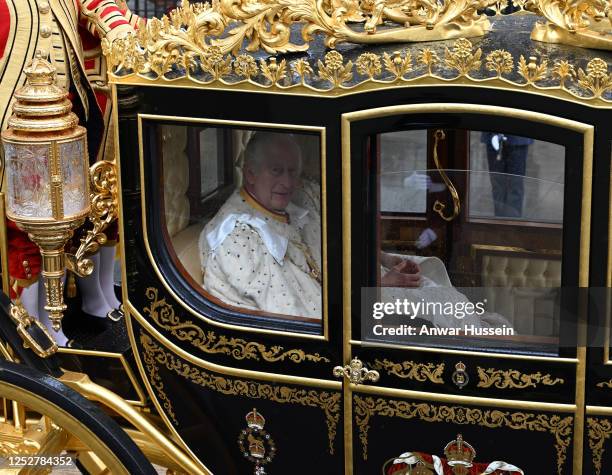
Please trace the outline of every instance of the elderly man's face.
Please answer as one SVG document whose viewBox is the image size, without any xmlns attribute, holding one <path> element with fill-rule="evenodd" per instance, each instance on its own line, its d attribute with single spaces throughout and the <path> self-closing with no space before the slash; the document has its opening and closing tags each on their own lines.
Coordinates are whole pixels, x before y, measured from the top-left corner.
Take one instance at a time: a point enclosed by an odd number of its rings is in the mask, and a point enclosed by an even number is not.
<svg viewBox="0 0 612 475">
<path fill-rule="evenodd" d="M 282 211 L 287 207 L 300 180 L 300 158 L 294 147 L 289 143 L 271 143 L 258 170 L 246 169 L 246 179 L 249 186 L 249 190 L 262 205 L 271 210 Z"/>
</svg>

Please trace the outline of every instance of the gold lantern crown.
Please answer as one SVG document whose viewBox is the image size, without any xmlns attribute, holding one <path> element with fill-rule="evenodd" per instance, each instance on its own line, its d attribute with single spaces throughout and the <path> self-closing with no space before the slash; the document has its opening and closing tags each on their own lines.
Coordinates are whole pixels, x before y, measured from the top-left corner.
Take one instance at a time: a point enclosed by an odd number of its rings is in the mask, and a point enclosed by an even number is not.
<svg viewBox="0 0 612 475">
<path fill-rule="evenodd" d="M 447 444 L 444 449 L 444 453 L 448 463 L 451 466 L 461 465 L 462 466 L 471 467 L 476 455 L 475 449 L 468 443 L 464 441 L 462 435 L 458 434 L 456 439 Z"/>
<path fill-rule="evenodd" d="M 35 57 L 24 70 L 27 79 L 25 85 L 14 94 L 16 102 L 13 106 L 13 115 L 9 118 L 8 127 L 18 133 L 60 132 L 78 126 L 78 118 L 72 111 L 72 104 L 68 97 L 68 93 L 55 84 L 56 72 L 54 67 L 41 56 L 40 51 L 37 51 Z"/>
</svg>

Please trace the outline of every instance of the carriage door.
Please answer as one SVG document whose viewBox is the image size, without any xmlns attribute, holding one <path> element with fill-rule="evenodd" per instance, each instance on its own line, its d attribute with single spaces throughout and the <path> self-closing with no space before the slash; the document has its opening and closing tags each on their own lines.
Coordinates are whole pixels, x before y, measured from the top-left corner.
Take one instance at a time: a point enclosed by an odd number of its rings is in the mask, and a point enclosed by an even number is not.
<svg viewBox="0 0 612 475">
<path fill-rule="evenodd" d="M 587 314 L 577 288 L 588 285 L 588 253 L 592 130 L 588 126 L 544 115 L 493 107 L 450 104 L 405 106 L 401 108 L 343 115 L 344 137 L 351 137 L 343 146 L 345 213 L 345 362 L 350 381 L 345 390 L 345 415 L 352 424 L 346 435 L 347 462 L 357 474 L 386 473 L 457 473 L 458 467 L 471 464 L 478 473 L 496 469 L 514 473 L 581 473 L 583 432 L 585 351 L 576 344 Z"/>
</svg>

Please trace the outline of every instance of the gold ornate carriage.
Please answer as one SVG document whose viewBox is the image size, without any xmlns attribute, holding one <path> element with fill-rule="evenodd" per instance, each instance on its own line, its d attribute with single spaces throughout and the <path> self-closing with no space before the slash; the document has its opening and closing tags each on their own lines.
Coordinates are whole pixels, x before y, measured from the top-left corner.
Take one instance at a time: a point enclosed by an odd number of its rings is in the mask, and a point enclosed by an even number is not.
<svg viewBox="0 0 612 475">
<path fill-rule="evenodd" d="M 493 467 L 488 473 L 606 473 L 610 427 L 610 289 L 612 285 L 611 108 L 610 4 L 604 1 L 550 2 L 305 1 L 188 3 L 129 38 L 104 45 L 115 108 L 117 162 L 99 164 L 91 172 L 91 230 L 76 253 L 63 257 L 62 214 L 37 227 L 23 221 L 34 237 L 56 234 L 46 276 L 58 286 L 65 267 L 86 274 L 86 258 L 115 216 L 119 219 L 124 320 L 80 349 L 54 347 L 35 319 L 5 297 L 2 354 L 9 362 L 0 367 L 2 406 L 0 445 L 4 458 L 12 454 L 75 454 L 83 472 L 152 473 L 151 461 L 173 473 L 380 473 L 438 473 L 446 463 L 458 474 Z M 222 207 L 245 182 L 246 148 L 255 135 L 289 133 L 300 151 L 302 180 L 292 200 L 319 220 L 318 300 L 320 311 L 306 315 L 246 305 L 205 283 L 214 263 L 201 261 L 202 241 Z M 388 330 L 410 326 L 393 311 L 380 320 L 369 311 L 382 294 L 385 260 L 400 256 L 417 262 L 434 289 L 488 303 L 491 319 L 500 314 L 514 333 L 433 335 L 430 328 L 446 328 L 438 316 L 418 319 L 419 336 Z M 524 153 L 522 170 L 492 171 L 512 154 Z M 57 292 L 48 295 L 59 321 L 64 298 Z M 456 433 L 461 432 L 478 448 L 479 461 L 509 461 L 477 464 L 475 450 Z M 450 439 L 444 458 L 432 457 Z M 510 196 L 520 188 L 519 211 Z"/>
</svg>

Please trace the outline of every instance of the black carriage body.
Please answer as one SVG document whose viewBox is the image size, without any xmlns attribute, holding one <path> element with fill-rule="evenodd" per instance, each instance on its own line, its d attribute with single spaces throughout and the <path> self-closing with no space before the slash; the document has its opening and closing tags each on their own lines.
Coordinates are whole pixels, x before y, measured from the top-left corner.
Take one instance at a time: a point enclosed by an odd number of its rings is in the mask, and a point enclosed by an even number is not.
<svg viewBox="0 0 612 475">
<path fill-rule="evenodd" d="M 123 276 L 129 330 L 138 365 L 150 395 L 167 424 L 204 466 L 214 473 L 250 473 L 257 461 L 248 450 L 249 429 L 245 417 L 254 408 L 265 417 L 265 469 L 270 472 L 380 474 L 386 461 L 408 451 L 441 456 L 445 444 L 460 434 L 476 448 L 478 462 L 507 461 L 529 474 L 604 473 L 612 467 L 606 440 L 612 412 L 608 381 L 612 373 L 602 344 L 577 341 L 588 318 L 589 341 L 597 341 L 606 328 L 605 288 L 610 286 L 610 194 L 612 123 L 609 106 L 531 89 L 492 87 L 475 83 L 407 85 L 344 90 L 329 94 L 284 91 L 279 88 L 241 90 L 227 86 L 202 87 L 123 80 L 114 86 L 118 105 Z M 377 199 L 371 171 L 377 155 L 371 138 L 384 132 L 414 130 L 497 131 L 565 146 L 561 287 L 565 291 L 558 349 L 554 355 L 537 345 L 493 351 L 466 346 L 398 345 L 362 341 L 360 289 L 376 285 L 371 272 L 378 264 L 371 250 L 377 245 Z M 317 136 L 321 148 L 324 322 L 320 330 L 316 325 L 279 319 L 256 312 L 249 318 L 206 297 L 181 272 L 165 231 L 163 176 L 161 126 L 178 124 L 266 131 L 270 127 Z M 348 364 L 354 356 L 381 372 L 380 382 L 355 385 L 333 377 L 334 367 Z M 484 375 L 512 373 L 528 376 L 507 384 L 488 383 Z M 460 388 L 456 380 L 457 364 L 464 364 L 469 382 Z M 414 377 L 391 367 L 398 362 L 401 368 L 430 368 Z M 445 160 L 452 160 L 460 135 L 453 135 Z M 548 375 L 554 384 L 542 384 L 534 375 Z"/>
</svg>

